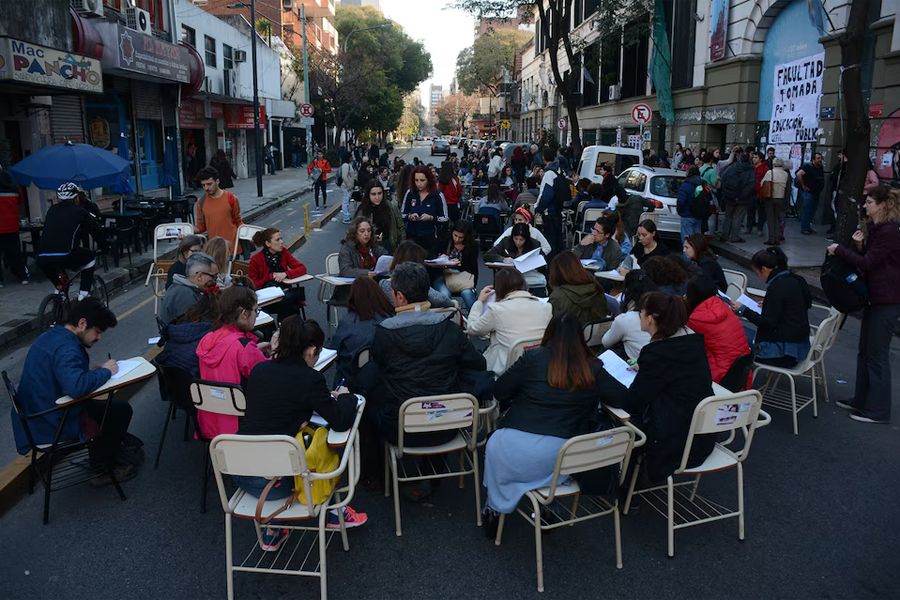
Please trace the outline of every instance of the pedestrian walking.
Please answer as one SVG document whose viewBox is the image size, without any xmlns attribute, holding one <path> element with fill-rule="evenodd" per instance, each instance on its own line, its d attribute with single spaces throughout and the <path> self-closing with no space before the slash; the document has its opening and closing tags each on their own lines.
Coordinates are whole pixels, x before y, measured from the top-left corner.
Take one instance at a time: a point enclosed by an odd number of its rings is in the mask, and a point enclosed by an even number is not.
<svg viewBox="0 0 900 600">
<path fill-rule="evenodd" d="M 8 173 L 0 166 L 0 254 L 5 260 L 6 265 L 10 268 L 23 285 L 29 283 L 29 274 L 19 250 L 20 239 L 19 234 L 19 208 L 22 203 L 22 198 L 17 187 L 12 181 Z M 2 267 L 0 265 L 0 289 L 4 283 Z"/>
<path fill-rule="evenodd" d="M 219 178 L 219 187 L 222 189 L 229 189 L 234 187 L 234 180 L 239 179 L 233 170 L 223 149 L 218 149 L 215 154 L 209 165 L 217 171 Z"/>
<path fill-rule="evenodd" d="M 220 180 L 218 171 L 211 167 L 205 167 L 199 171 L 197 177 L 206 193 L 196 204 L 196 218 L 195 233 L 207 233 L 209 238 L 221 237 L 229 241 L 235 240 L 237 235 L 237 228 L 244 223 L 241 217 L 239 200 L 232 192 L 222 189 L 219 184 Z"/>
<path fill-rule="evenodd" d="M 316 208 L 319 209 L 319 195 L 320 189 L 322 194 L 322 209 L 327 209 L 327 174 L 332 171 L 329 161 L 325 160 L 323 150 L 317 150 L 317 159 L 310 163 L 308 169 L 308 173 L 314 182 L 314 193 Z"/>
</svg>

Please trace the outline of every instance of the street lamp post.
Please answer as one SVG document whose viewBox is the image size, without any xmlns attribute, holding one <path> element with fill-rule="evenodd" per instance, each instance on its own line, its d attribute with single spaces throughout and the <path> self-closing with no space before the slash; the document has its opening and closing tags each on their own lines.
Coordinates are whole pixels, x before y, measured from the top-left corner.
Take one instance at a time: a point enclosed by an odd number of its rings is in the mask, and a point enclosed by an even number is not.
<svg viewBox="0 0 900 600">
<path fill-rule="evenodd" d="M 260 113 L 258 84 L 257 46 L 255 0 L 250 0 L 249 5 L 244 2 L 226 6 L 230 9 L 250 7 L 251 13 L 251 34 L 252 42 L 251 47 L 252 69 L 253 104 L 254 110 L 254 133 L 257 193 L 259 197 L 263 197 L 263 171 L 262 150 L 260 124 Z"/>
</svg>

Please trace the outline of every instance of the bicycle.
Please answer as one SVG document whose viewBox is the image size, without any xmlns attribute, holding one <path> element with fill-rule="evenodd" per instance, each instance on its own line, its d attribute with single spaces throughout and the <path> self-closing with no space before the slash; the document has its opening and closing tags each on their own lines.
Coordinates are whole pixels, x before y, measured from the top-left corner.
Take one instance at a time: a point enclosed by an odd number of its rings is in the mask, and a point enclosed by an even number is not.
<svg viewBox="0 0 900 600">
<path fill-rule="evenodd" d="M 46 332 L 58 323 L 64 322 L 68 314 L 71 304 L 69 296 L 69 291 L 73 281 L 82 269 L 74 272 L 70 278 L 65 269 L 59 269 L 58 276 L 58 281 L 56 285 L 57 292 L 50 294 L 43 298 L 38 311 L 40 333 Z M 94 274 L 89 295 L 100 300 L 108 308 L 108 293 L 105 284 L 101 278 Z"/>
</svg>

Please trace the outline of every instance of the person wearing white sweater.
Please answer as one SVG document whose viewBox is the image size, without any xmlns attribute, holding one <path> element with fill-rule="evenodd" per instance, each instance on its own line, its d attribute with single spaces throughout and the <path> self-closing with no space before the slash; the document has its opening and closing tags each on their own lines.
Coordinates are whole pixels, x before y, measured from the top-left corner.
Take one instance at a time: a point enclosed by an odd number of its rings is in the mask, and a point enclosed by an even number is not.
<svg viewBox="0 0 900 600">
<path fill-rule="evenodd" d="M 492 370 L 497 376 L 504 374 L 508 367 L 507 360 L 510 349 L 518 341 L 524 339 L 541 339 L 552 316 L 552 307 L 529 293 L 527 284 L 523 275 L 517 269 L 502 269 L 495 275 L 495 285 L 485 287 L 472 307 L 468 319 L 467 333 L 471 336 L 481 337 L 490 335 L 490 344 L 484 353 L 488 370 Z"/>
<path fill-rule="evenodd" d="M 609 330 L 603 335 L 602 342 L 603 347 L 609 349 L 622 344 L 629 360 L 636 360 L 640 354 L 642 348 L 650 342 L 650 335 L 641 329 L 639 305 L 640 298 L 647 292 L 656 291 L 657 287 L 651 279 L 641 270 L 631 271 L 625 276 L 623 298 L 621 305 L 623 312 L 616 316 Z"/>
</svg>

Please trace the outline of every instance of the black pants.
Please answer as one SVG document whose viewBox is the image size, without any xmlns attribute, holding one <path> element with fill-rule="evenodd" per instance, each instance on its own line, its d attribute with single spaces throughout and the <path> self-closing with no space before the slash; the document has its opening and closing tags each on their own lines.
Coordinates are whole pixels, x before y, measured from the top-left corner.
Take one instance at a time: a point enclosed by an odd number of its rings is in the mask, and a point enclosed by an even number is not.
<svg viewBox="0 0 900 600">
<path fill-rule="evenodd" d="M 748 207 L 747 225 L 748 233 L 752 233 L 752 229 L 756 228 L 761 232 L 766 222 L 766 216 L 764 204 L 762 199 L 755 197 L 753 200 L 753 204 Z"/>
<path fill-rule="evenodd" d="M 28 272 L 19 248 L 20 238 L 18 232 L 0 234 L 0 257 L 5 257 L 6 263 L 20 281 L 24 280 L 28 278 Z M 0 283 L 3 282 L 2 268 L 0 268 Z"/>
<path fill-rule="evenodd" d="M 268 307 L 265 308 L 266 312 L 273 313 L 277 316 L 279 324 L 285 319 L 290 316 L 300 314 L 302 305 L 305 300 L 305 289 L 301 287 L 293 287 L 284 290 L 285 294 L 284 298 Z"/>
<path fill-rule="evenodd" d="M 324 209 L 327 205 L 327 183 L 322 177 L 314 183 L 314 196 L 317 209 L 319 205 L 319 192 L 321 189 L 322 197 L 322 205 Z"/>
<path fill-rule="evenodd" d="M 864 310 L 861 326 L 856 372 L 855 393 L 851 404 L 866 417 L 876 420 L 890 421 L 892 396 L 891 386 L 890 346 L 893 336 L 893 328 L 900 316 L 900 304 L 868 305 Z"/>
<path fill-rule="evenodd" d="M 437 244 L 437 236 L 433 232 L 433 234 L 421 236 L 407 235 L 407 239 L 408 239 L 416 243 L 426 250 L 429 259 L 435 255 L 435 248 Z"/>
<path fill-rule="evenodd" d="M 543 232 L 547 240 L 551 247 L 551 252 L 547 259 L 548 263 L 559 253 L 565 250 L 564 245 L 564 241 L 562 229 L 562 221 L 560 215 L 553 212 L 545 212 L 542 217 L 543 225 Z"/>
<path fill-rule="evenodd" d="M 94 443 L 90 451 L 91 462 L 96 464 L 102 462 L 113 466 L 124 435 L 127 431 L 132 418 L 133 410 L 129 403 L 124 400 L 112 400 L 105 417 L 105 422 L 103 419 L 107 401 L 93 400 L 88 400 L 83 403 L 83 409 L 99 426 L 102 421 L 102 427 L 99 433 L 94 439 Z"/>
<path fill-rule="evenodd" d="M 62 269 L 74 271 L 81 269 L 80 291 L 90 292 L 92 286 L 94 270 L 93 266 L 82 269 L 83 266 L 88 264 L 95 260 L 95 253 L 87 248 L 74 248 L 69 254 L 60 256 L 39 255 L 37 259 L 38 266 L 52 284 L 57 285 L 59 272 Z"/>
</svg>

